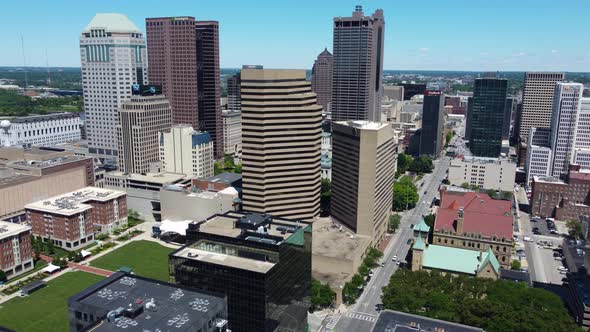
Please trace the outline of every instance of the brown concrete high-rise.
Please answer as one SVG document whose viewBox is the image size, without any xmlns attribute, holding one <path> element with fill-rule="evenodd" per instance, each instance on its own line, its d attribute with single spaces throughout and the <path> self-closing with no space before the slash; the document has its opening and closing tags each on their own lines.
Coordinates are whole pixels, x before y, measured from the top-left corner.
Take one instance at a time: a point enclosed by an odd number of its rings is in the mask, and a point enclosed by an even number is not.
<svg viewBox="0 0 590 332">
<path fill-rule="evenodd" d="M 218 21 L 196 21 L 193 16 L 175 17 L 147 18 L 146 23 L 150 83 L 162 86 L 163 92 L 171 102 L 173 124 L 189 124 L 195 128 L 209 132 L 214 141 L 217 158 L 223 156 L 223 137 L 220 96 L 219 52 Z"/>
<path fill-rule="evenodd" d="M 195 28 L 195 17 L 172 17 L 146 18 L 146 32 L 149 67 L 148 68 L 149 80 L 151 84 L 161 85 L 163 94 L 169 99 L 172 110 L 172 120 L 174 124 L 189 124 L 195 128 L 198 128 L 198 118 L 197 51 L 197 32 Z"/>
<path fill-rule="evenodd" d="M 333 65 L 333 55 L 326 49 L 320 53 L 314 63 L 312 70 L 312 89 L 317 95 L 317 103 L 322 105 L 324 113 L 329 113 L 331 110 L 332 93 Z"/>
<path fill-rule="evenodd" d="M 214 142 L 216 159 L 223 157 L 223 134 L 222 113 L 220 101 L 221 95 L 219 57 L 219 23 L 216 21 L 196 21 L 197 65 L 198 106 L 199 114 L 198 120 L 200 130 L 209 132 Z"/>
</svg>

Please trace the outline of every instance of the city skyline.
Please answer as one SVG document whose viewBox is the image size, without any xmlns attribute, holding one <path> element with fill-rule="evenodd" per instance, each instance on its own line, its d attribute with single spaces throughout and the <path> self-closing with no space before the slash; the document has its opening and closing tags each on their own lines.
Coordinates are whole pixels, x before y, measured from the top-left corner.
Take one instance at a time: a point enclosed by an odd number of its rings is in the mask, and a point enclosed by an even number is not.
<svg viewBox="0 0 590 332">
<path fill-rule="evenodd" d="M 583 36 L 590 34 L 590 27 L 575 22 L 582 22 L 590 4 L 581 2 L 575 11 L 556 2 L 542 1 L 532 9 L 526 2 L 510 3 L 510 8 L 491 4 L 472 3 L 467 1 L 406 3 L 390 3 L 386 1 L 308 2 L 290 2 L 286 3 L 260 2 L 258 6 L 237 2 L 230 4 L 175 2 L 173 6 L 147 1 L 142 5 L 105 1 L 72 7 L 67 2 L 47 3 L 33 0 L 33 3 L 8 3 L 4 12 L 12 15 L 0 19 L 0 28 L 11 32 L 5 39 L 6 51 L 0 55 L 0 66 L 24 66 L 20 39 L 23 35 L 26 66 L 56 66 L 79 67 L 78 33 L 96 13 L 114 12 L 125 14 L 145 33 L 145 18 L 154 17 L 191 15 L 200 20 L 219 20 L 220 62 L 222 68 L 237 68 L 246 63 L 264 64 L 266 68 L 311 68 L 315 57 L 326 47 L 332 52 L 332 23 L 334 17 L 350 15 L 355 5 L 360 4 L 367 13 L 382 8 L 387 19 L 386 23 L 384 69 L 412 70 L 519 71 L 543 70 L 554 71 L 587 71 L 590 66 L 590 47 L 583 43 Z M 484 23 L 486 18 L 495 20 L 493 26 Z M 36 23 L 28 25 L 21 24 L 25 19 Z M 251 19 L 257 15 L 264 19 Z M 68 19 L 59 19 L 62 14 Z"/>
</svg>

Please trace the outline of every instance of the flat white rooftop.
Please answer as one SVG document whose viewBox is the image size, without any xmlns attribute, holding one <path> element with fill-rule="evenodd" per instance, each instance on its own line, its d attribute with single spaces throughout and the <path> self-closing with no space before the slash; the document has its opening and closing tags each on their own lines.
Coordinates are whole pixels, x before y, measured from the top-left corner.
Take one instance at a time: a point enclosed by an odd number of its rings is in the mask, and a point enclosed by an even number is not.
<svg viewBox="0 0 590 332">
<path fill-rule="evenodd" d="M 230 255 L 206 251 L 188 246 L 176 253 L 175 256 L 179 257 L 188 258 L 199 261 L 215 264 L 228 266 L 247 270 L 260 273 L 266 273 L 275 266 L 275 263 L 262 261 Z"/>
<path fill-rule="evenodd" d="M 161 184 L 173 183 L 186 178 L 186 174 L 162 172 L 164 173 L 149 173 L 145 174 L 128 173 L 124 173 L 117 171 L 113 172 L 109 172 L 104 175 L 107 177 L 111 177 L 129 180 L 141 181 L 145 182 Z"/>
<path fill-rule="evenodd" d="M 17 235 L 23 232 L 31 229 L 31 227 L 25 225 L 13 223 L 2 221 L 0 221 L 0 239 L 2 239 L 16 235 Z"/>
<path fill-rule="evenodd" d="M 388 126 L 390 125 L 388 123 L 376 122 L 369 121 L 363 120 L 353 120 L 351 121 L 341 121 L 337 122 L 337 123 L 345 125 L 356 128 L 368 130 L 378 130 Z"/>
<path fill-rule="evenodd" d="M 106 189 L 95 187 L 86 187 L 81 189 L 71 192 L 25 205 L 25 209 L 65 215 L 71 215 L 80 213 L 93 207 L 85 202 L 96 201 L 105 202 L 126 195 L 126 193 L 122 191 L 110 189 Z"/>
</svg>

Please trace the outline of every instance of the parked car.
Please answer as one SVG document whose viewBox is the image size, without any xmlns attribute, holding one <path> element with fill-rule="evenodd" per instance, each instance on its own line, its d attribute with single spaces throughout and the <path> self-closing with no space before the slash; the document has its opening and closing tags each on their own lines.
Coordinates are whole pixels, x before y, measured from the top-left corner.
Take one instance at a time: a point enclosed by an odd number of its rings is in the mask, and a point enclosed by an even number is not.
<svg viewBox="0 0 590 332">
<path fill-rule="evenodd" d="M 557 235 L 558 233 L 555 229 L 551 229 L 550 232 L 552 234 L 553 234 Z"/>
<path fill-rule="evenodd" d="M 531 238 L 526 236 L 524 238 L 523 236 L 523 241 L 528 242 L 533 242 L 535 241 Z"/>
<path fill-rule="evenodd" d="M 407 244 L 412 244 L 412 239 L 408 239 L 407 242 Z"/>
</svg>

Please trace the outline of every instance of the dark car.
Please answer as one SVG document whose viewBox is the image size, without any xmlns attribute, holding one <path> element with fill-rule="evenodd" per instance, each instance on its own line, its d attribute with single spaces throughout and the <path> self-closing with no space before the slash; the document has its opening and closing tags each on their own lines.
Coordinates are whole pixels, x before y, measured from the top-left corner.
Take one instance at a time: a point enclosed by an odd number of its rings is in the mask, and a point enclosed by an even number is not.
<svg viewBox="0 0 590 332">
<path fill-rule="evenodd" d="M 538 227 L 533 227 L 532 230 L 533 232 L 538 231 L 536 232 L 540 231 Z"/>
<path fill-rule="evenodd" d="M 408 239 L 407 242 L 407 244 L 412 244 L 412 239 Z"/>
<path fill-rule="evenodd" d="M 427 193 L 427 191 L 424 191 L 424 195 L 428 194 Z"/>
</svg>

